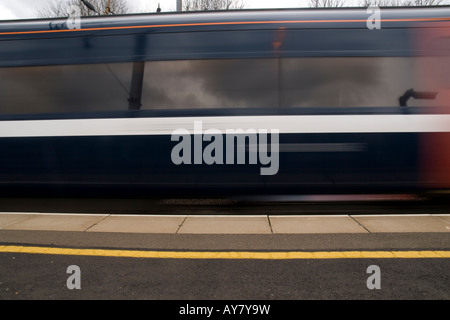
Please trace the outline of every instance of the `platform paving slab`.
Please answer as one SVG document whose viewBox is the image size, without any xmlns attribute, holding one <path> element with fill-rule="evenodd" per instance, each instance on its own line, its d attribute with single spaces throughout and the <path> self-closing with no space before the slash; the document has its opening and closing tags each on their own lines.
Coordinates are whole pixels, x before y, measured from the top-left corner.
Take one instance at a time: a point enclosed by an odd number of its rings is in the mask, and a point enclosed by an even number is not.
<svg viewBox="0 0 450 320">
<path fill-rule="evenodd" d="M 114 232 L 137 233 L 176 233 L 186 218 L 186 216 L 151 216 L 153 217 L 143 216 L 116 215 L 112 216 L 109 216 L 87 230 L 89 232 Z"/>
<path fill-rule="evenodd" d="M 269 222 L 268 217 L 264 215 L 265 216 L 188 216 L 178 231 L 178 233 L 188 234 L 186 233 L 205 234 L 270 234 L 272 233 Z"/>
<path fill-rule="evenodd" d="M 299 233 L 297 234 L 306 233 L 369 233 L 366 229 L 349 216 L 345 215 L 339 216 L 302 216 L 270 216 L 270 220 L 273 232 L 274 233 Z"/>
<path fill-rule="evenodd" d="M 352 217 L 361 224 L 368 230 L 371 232 L 450 232 L 450 224 L 443 220 L 442 217 L 437 217 L 430 215 L 418 215 L 410 216 L 412 215 L 392 216 L 387 215 L 385 216 L 380 215 L 374 216 L 369 216 L 361 215 Z"/>
<path fill-rule="evenodd" d="M 432 215 L 432 216 L 445 222 L 449 224 L 449 228 L 450 226 L 450 214 L 435 214 L 437 215 Z"/>
<path fill-rule="evenodd" d="M 27 218 L 31 216 L 30 214 L 24 213 L 0 213 L 0 229 L 7 227 L 12 224 L 18 222 Z"/>
<path fill-rule="evenodd" d="M 59 231 L 84 231 L 103 219 L 108 215 L 97 214 L 93 215 L 81 214 L 36 214 L 34 215 L 28 215 L 24 218 L 9 224 L 1 229 L 8 230 L 36 230 Z"/>
</svg>

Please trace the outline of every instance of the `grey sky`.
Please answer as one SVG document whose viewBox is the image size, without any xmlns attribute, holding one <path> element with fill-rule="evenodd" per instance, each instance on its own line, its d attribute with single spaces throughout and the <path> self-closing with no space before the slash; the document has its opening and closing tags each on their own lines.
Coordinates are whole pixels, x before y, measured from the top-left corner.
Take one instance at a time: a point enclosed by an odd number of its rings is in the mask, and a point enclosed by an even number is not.
<svg viewBox="0 0 450 320">
<path fill-rule="evenodd" d="M 23 19 L 36 18 L 38 10 L 50 2 L 63 1 L 66 0 L 0 0 L 0 20 L 15 19 Z M 150 10 L 154 7 L 156 11 L 157 0 L 127 0 L 132 6 L 137 11 L 142 11 L 146 9 Z M 173 2 L 173 10 L 176 4 L 175 0 L 159 0 L 159 3 L 163 6 L 171 8 Z"/>
<path fill-rule="evenodd" d="M 41 7 L 46 5 L 48 2 L 59 1 L 66 1 L 64 0 L 0 0 L 0 20 L 21 19 L 28 19 L 37 18 L 37 12 Z M 163 11 L 174 11 L 176 7 L 176 0 L 127 0 L 132 7 L 138 12 L 145 12 L 143 11 L 155 12 L 159 2 Z M 304 0 L 243 0 L 247 8 L 262 8 L 285 7 L 299 7 Z"/>
<path fill-rule="evenodd" d="M 49 2 L 54 2 L 59 1 L 63 2 L 69 0 L 0 0 L 0 20 L 21 19 L 30 19 L 37 18 L 37 11 Z M 242 0 L 245 5 L 245 8 L 251 9 L 258 8 L 284 8 L 307 7 L 308 0 Z M 176 0 L 126 0 L 134 10 L 136 12 L 155 12 L 159 3 L 161 7 L 162 11 L 176 11 Z M 362 0 L 345 0 L 345 6 L 359 6 Z M 450 0 L 443 0 L 441 4 L 450 4 Z"/>
</svg>

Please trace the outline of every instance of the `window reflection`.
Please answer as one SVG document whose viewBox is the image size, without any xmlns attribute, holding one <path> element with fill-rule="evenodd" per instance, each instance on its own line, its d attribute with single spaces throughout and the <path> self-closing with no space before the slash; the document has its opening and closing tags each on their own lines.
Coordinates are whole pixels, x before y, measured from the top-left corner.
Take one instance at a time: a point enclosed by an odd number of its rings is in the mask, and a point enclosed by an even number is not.
<svg viewBox="0 0 450 320">
<path fill-rule="evenodd" d="M 412 87 L 412 62 L 410 58 L 377 58 L 367 57 L 353 58 L 344 57 L 340 58 L 290 58 L 279 61 L 275 59 L 252 59 L 148 62 L 150 72 L 146 73 L 144 88 L 143 109 L 225 108 L 268 108 L 285 107 L 293 108 L 300 107 L 359 107 L 398 106 L 398 98 L 408 89 Z M 281 68 L 281 80 L 277 74 Z M 279 88 L 283 99 L 279 98 Z"/>
<path fill-rule="evenodd" d="M 277 65 L 275 61 L 270 59 L 226 59 L 222 60 L 203 60 L 147 62 L 143 93 L 143 109 L 175 109 L 198 108 L 272 108 L 277 107 L 278 96 L 277 83 Z"/>
<path fill-rule="evenodd" d="M 77 112 L 126 110 L 128 106 L 127 99 L 131 81 L 132 63 L 127 63 L 113 64 L 77 65 L 55 66 L 21 67 L 15 68 L 0 68 L 0 114 L 46 113 Z"/>
<path fill-rule="evenodd" d="M 343 58 L 318 58 L 284 59 L 282 63 L 282 68 L 285 106 L 290 108 L 301 107 L 366 107 L 389 106 L 398 106 L 398 99 L 405 91 L 413 86 L 412 72 L 413 68 L 411 58 L 357 57 L 353 58 L 341 57 Z"/>
<path fill-rule="evenodd" d="M 407 89 L 414 88 L 413 75 L 415 67 L 413 58 L 387 57 L 323 57 L 318 58 L 249 59 L 184 60 L 146 62 L 142 94 L 142 110 L 228 108 L 266 108 L 355 107 L 399 106 L 398 99 Z M 7 68 L 0 69 L 0 114 L 109 111 L 127 110 L 132 76 L 133 63 Z"/>
</svg>

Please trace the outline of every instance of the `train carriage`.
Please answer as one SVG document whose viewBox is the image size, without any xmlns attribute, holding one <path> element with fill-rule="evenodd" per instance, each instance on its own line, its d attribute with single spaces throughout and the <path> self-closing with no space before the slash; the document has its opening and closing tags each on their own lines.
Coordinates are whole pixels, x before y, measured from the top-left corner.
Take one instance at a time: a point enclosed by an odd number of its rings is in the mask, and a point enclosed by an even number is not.
<svg viewBox="0 0 450 320">
<path fill-rule="evenodd" d="M 366 8 L 255 10 L 82 17 L 78 28 L 71 28 L 70 19 L 21 20 L 0 22 L 0 185 L 3 194 L 63 196 L 186 196 L 190 197 L 283 194 L 444 192 L 450 188 L 450 7 L 432 8 L 381 8 L 378 16 Z M 380 18 L 376 27 L 370 21 L 375 17 Z"/>
</svg>

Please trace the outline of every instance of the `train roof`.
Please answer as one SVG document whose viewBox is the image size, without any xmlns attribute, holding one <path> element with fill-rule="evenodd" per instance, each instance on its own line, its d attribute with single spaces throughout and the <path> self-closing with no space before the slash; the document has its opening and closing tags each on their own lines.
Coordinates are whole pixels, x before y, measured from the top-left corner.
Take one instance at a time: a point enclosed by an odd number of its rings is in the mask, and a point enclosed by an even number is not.
<svg viewBox="0 0 450 320">
<path fill-rule="evenodd" d="M 67 18 L 30 19 L 26 20 L 0 21 L 0 40 L 31 35 L 35 38 L 41 36 L 47 37 L 52 34 L 57 34 L 64 31 L 64 37 L 76 32 L 99 32 L 112 34 L 129 33 L 151 32 L 187 31 L 227 29 L 244 29 L 290 27 L 301 28 L 365 28 L 367 19 L 372 13 L 365 8 L 361 7 L 353 8 L 336 8 L 332 9 L 324 8 L 289 9 L 238 10 L 224 11 L 152 13 L 148 14 L 133 14 L 110 16 L 94 16 L 81 18 L 81 29 L 73 30 L 67 28 Z M 437 21 L 450 21 L 450 6 L 437 6 L 435 7 L 381 7 L 381 20 L 384 27 L 405 27 L 422 23 Z"/>
<path fill-rule="evenodd" d="M 58 65 L 69 64 L 104 63 L 173 60 L 250 58 L 297 57 L 346 56 L 413 56 L 418 54 L 413 34 L 424 30 L 421 26 L 428 27 L 430 22 L 450 22 L 450 6 L 443 7 L 381 8 L 381 30 L 371 31 L 367 24 L 373 12 L 364 8 L 252 10 L 172 13 L 82 17 L 79 29 L 69 29 L 66 18 L 24 20 L 0 22 L 0 67 Z"/>
</svg>

